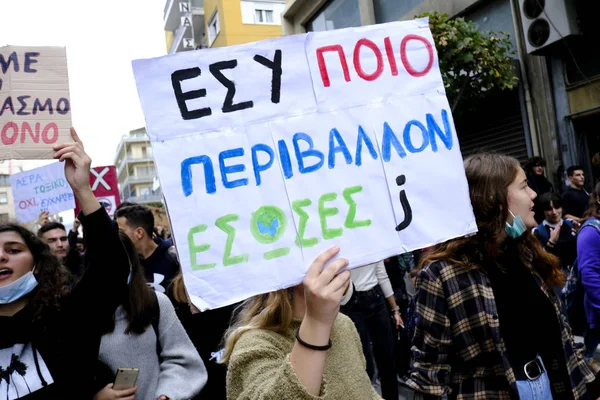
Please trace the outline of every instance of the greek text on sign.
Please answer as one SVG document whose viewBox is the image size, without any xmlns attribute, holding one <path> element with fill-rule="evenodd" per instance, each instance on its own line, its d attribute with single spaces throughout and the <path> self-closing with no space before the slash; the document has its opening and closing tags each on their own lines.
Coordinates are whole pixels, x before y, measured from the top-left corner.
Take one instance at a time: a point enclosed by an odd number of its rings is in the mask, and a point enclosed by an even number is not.
<svg viewBox="0 0 600 400">
<path fill-rule="evenodd" d="M 60 162 L 56 162 L 51 164 L 10 176 L 11 183 L 15 204 L 16 215 L 19 222 L 26 222 L 38 219 L 39 214 L 43 211 L 47 211 L 51 214 L 75 208 L 75 202 L 73 192 L 66 179 L 64 173 L 64 164 Z"/>
<path fill-rule="evenodd" d="M 71 109 L 69 97 L 69 88 L 65 47 L 28 47 L 6 46 L 0 48 L 0 159 L 29 159 L 52 158 L 54 152 L 51 147 L 71 140 L 69 129 L 71 125 Z"/>
<path fill-rule="evenodd" d="M 292 36 L 233 47 L 195 51 L 155 59 L 134 61 L 134 71 L 148 130 L 188 289 L 212 308 L 236 302 L 253 295 L 291 286 L 300 283 L 314 257 L 334 244 L 341 245 L 341 256 L 349 258 L 352 268 L 476 231 L 457 137 L 445 93 L 427 19 L 388 24 Z"/>
</svg>

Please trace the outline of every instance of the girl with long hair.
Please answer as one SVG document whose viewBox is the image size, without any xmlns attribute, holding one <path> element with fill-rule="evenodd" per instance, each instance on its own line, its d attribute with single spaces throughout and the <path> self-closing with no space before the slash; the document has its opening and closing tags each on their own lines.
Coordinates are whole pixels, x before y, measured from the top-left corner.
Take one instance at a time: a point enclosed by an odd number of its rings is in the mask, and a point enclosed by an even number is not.
<svg viewBox="0 0 600 400">
<path fill-rule="evenodd" d="M 88 399 L 92 397 L 93 375 L 101 335 L 99 324 L 111 319 L 119 301 L 118 293 L 125 287 L 129 268 L 127 257 L 116 228 L 93 194 L 89 182 L 91 160 L 85 152 L 78 136 L 72 128 L 73 142 L 55 146 L 55 159 L 65 162 L 65 175 L 82 210 L 80 218 L 85 231 L 88 248 L 86 259 L 87 270 L 79 283 L 73 287 L 69 273 L 51 253 L 49 247 L 32 233 L 16 225 L 0 224 L 0 370 L 1 374 L 0 393 L 8 399 Z"/>
<path fill-rule="evenodd" d="M 206 382 L 207 376 L 203 362 L 179 320 L 172 304 L 166 295 L 156 292 L 148 286 L 138 255 L 132 242 L 124 232 L 120 232 L 120 237 L 131 262 L 131 271 L 127 290 L 122 293 L 121 304 L 115 312 L 114 319 L 107 327 L 100 345 L 99 360 L 108 366 L 113 373 L 120 367 L 139 368 L 135 398 L 140 399 L 189 399 L 198 394 Z M 112 389 L 112 379 L 94 396 L 94 400 L 107 400 L 121 397 L 121 391 Z"/>
<path fill-rule="evenodd" d="M 290 400 L 322 398 L 327 399 L 349 399 L 364 400 L 380 398 L 373 388 L 366 372 L 366 365 L 359 336 L 351 320 L 338 312 L 343 298 L 349 299 L 350 271 L 340 272 L 348 266 L 348 261 L 340 258 L 327 264 L 340 250 L 337 246 L 323 253 L 312 263 L 302 285 L 253 297 L 242 305 L 235 322 L 226 334 L 223 361 L 228 364 L 227 381 L 227 398 L 231 400 L 238 399 L 269 399 Z"/>
<path fill-rule="evenodd" d="M 456 239 L 437 245 L 424 256 L 416 283 L 416 327 L 413 343 L 414 366 L 407 384 L 426 398 L 440 398 L 446 395 L 450 398 L 537 399 L 588 399 L 586 384 L 593 381 L 594 377 L 582 357 L 581 350 L 576 350 L 571 331 L 561 312 L 561 306 L 554 289 L 564 283 L 564 277 L 556 257 L 545 251 L 530 231 L 536 224 L 533 210 L 536 193 L 528 187 L 526 175 L 515 158 L 494 154 L 478 154 L 465 159 L 465 169 L 470 191 L 470 197 L 478 228 L 478 234 Z"/>
</svg>

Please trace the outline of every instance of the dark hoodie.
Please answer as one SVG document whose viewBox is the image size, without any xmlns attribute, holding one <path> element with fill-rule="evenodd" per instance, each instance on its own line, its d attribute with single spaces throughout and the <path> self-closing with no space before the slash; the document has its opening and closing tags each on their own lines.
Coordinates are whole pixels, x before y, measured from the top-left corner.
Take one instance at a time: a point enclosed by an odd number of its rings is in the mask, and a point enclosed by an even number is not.
<svg viewBox="0 0 600 400">
<path fill-rule="evenodd" d="M 111 321 L 126 285 L 129 268 L 127 255 L 118 235 L 118 228 L 111 221 L 103 207 L 88 216 L 79 215 L 85 231 L 87 244 L 86 271 L 81 280 L 68 296 L 62 299 L 60 312 L 45 315 L 34 323 L 32 319 L 33 311 L 29 305 L 11 317 L 0 317 L 0 398 L 33 400 L 48 399 L 74 400 L 91 399 L 93 395 L 93 381 L 101 334 L 100 326 Z"/>
<path fill-rule="evenodd" d="M 140 258 L 141 263 L 143 267 L 146 279 L 158 291 L 168 294 L 168 290 L 171 283 L 174 278 L 180 271 L 180 266 L 176 258 L 173 254 L 169 254 L 169 249 L 172 245 L 172 241 L 169 239 L 165 240 L 158 238 L 154 239 L 158 246 L 152 254 L 148 258 L 144 259 Z"/>
</svg>

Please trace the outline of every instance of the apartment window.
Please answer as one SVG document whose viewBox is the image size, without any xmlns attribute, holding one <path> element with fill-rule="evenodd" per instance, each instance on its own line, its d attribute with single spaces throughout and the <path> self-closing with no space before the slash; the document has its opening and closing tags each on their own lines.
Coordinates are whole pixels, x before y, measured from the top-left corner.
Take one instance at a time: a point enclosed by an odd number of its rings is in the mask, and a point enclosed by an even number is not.
<svg viewBox="0 0 600 400">
<path fill-rule="evenodd" d="M 208 24 L 209 44 L 210 45 L 212 45 L 217 36 L 220 32 L 220 28 L 218 11 L 215 11 L 215 12 L 210 19 Z"/>
<path fill-rule="evenodd" d="M 307 31 L 326 31 L 350 27 L 356 27 L 361 26 L 359 2 L 358 0 L 331 0 L 326 3 L 316 15 L 307 23 L 306 27 Z"/>
<path fill-rule="evenodd" d="M 142 167 L 137 167 L 137 176 L 142 177 L 144 177 L 153 176 L 154 168 L 149 166 L 146 166 Z"/>
<path fill-rule="evenodd" d="M 5 223 L 9 222 L 9 214 L 7 213 L 1 213 L 0 216 L 0 223 Z"/>
<path fill-rule="evenodd" d="M 152 190 L 151 187 L 141 187 L 140 186 L 139 191 L 140 196 L 148 196 L 152 194 Z"/>
<path fill-rule="evenodd" d="M 6 192 L 0 192 L 0 204 L 7 204 L 8 202 L 8 196 Z"/>
<path fill-rule="evenodd" d="M 274 23 L 273 15 L 273 11 L 272 10 L 268 10 L 256 9 L 255 12 L 255 23 Z"/>
</svg>

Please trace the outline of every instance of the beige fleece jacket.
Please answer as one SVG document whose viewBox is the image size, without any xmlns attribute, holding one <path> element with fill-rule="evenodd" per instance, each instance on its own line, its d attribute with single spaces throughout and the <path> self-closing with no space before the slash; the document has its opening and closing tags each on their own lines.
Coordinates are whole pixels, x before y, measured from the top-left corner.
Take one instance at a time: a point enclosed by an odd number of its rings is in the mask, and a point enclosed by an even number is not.
<svg viewBox="0 0 600 400">
<path fill-rule="evenodd" d="M 332 348 L 328 350 L 320 396 L 314 396 L 308 393 L 296 374 L 289 360 L 289 356 L 295 343 L 295 334 L 302 321 L 295 320 L 289 330 L 283 334 L 265 330 L 254 330 L 244 333 L 235 346 L 229 363 L 227 375 L 227 400 L 339 400 L 372 400 L 381 398 L 373 388 L 366 372 L 366 365 L 359 336 L 353 323 L 348 317 L 340 313 L 337 317 L 331 333 Z"/>
</svg>

